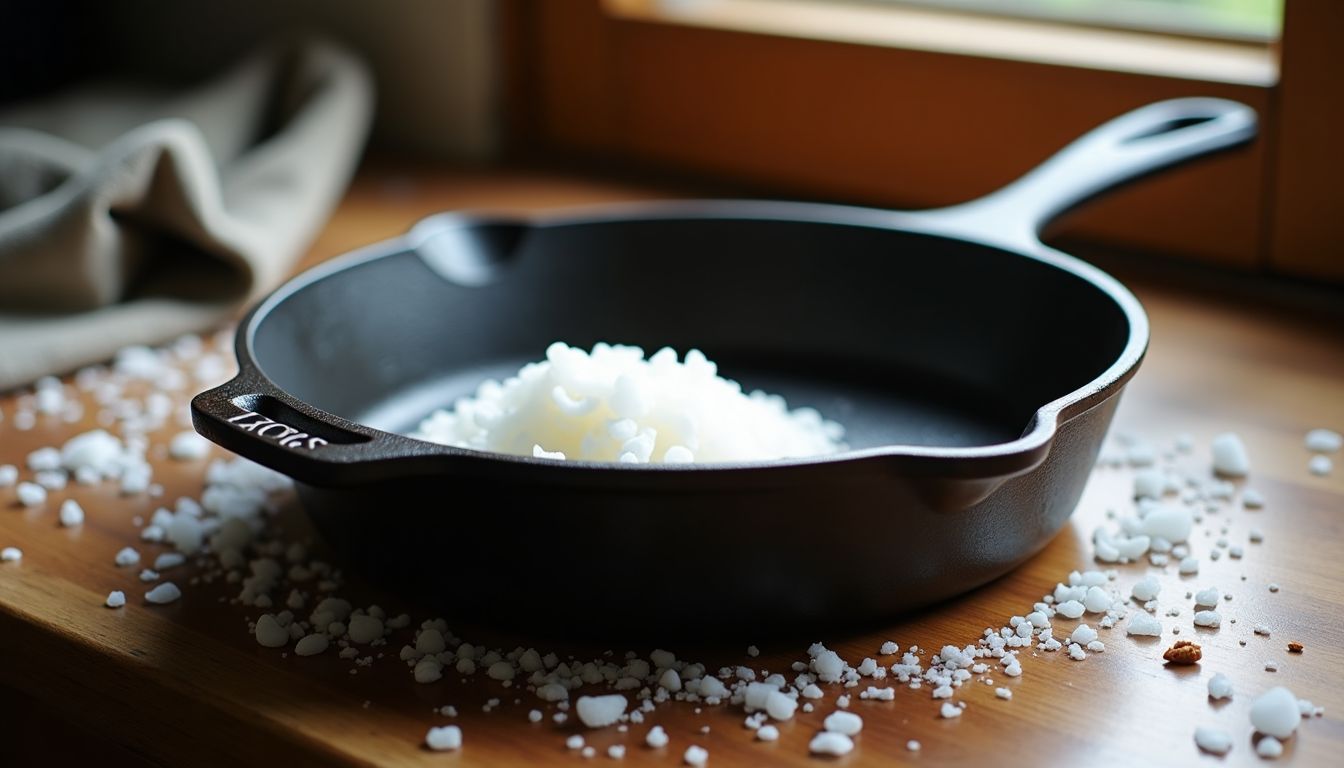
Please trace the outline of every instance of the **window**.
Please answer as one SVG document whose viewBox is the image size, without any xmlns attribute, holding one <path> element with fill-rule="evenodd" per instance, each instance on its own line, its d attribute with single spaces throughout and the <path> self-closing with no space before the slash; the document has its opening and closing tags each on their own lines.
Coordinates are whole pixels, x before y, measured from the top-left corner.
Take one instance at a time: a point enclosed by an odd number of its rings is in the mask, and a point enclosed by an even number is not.
<svg viewBox="0 0 1344 768">
<path fill-rule="evenodd" d="M 520 52 L 513 83 L 520 140 L 553 155 L 655 166 L 722 180 L 761 194 L 842 201 L 894 208 L 932 207 L 974 198 L 1007 183 L 1089 128 L 1148 102 L 1189 95 L 1219 96 L 1247 103 L 1261 115 L 1261 136 L 1250 149 L 1209 159 L 1117 192 L 1062 221 L 1057 234 L 1241 269 L 1344 280 L 1343 235 L 1329 193 L 1344 167 L 1328 126 L 1344 123 L 1344 99 L 1332 50 L 1344 32 L 1344 4 L 1335 0 L 837 0 L 516 0 L 509 15 L 513 51 Z M 1136 23 L 1122 8 L 1165 8 L 1158 22 Z M 995 14 L 970 13 L 971 4 L 995 6 Z M 1182 34 L 1169 32 L 1176 18 Z"/>
<path fill-rule="evenodd" d="M 1122 29 L 1129 29 L 1265 43 L 1278 39 L 1282 17 L 1282 0 L 876 0 L 983 13 L 1027 17 Z"/>
</svg>

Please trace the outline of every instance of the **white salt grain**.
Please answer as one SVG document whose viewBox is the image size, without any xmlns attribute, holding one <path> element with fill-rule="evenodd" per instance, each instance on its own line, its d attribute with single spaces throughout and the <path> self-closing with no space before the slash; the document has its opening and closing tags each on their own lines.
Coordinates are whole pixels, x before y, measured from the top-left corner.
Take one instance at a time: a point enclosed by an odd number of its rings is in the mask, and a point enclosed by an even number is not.
<svg viewBox="0 0 1344 768">
<path fill-rule="evenodd" d="M 1083 602 L 1085 610 L 1090 613 L 1100 613 L 1105 611 L 1110 608 L 1112 601 L 1111 597 L 1105 590 L 1098 586 L 1091 586 L 1088 590 Z"/>
<path fill-rule="evenodd" d="M 59 511 L 59 521 L 62 526 L 69 527 L 80 526 L 84 521 L 85 516 L 84 511 L 75 499 L 66 499 L 61 505 Z"/>
<path fill-rule="evenodd" d="M 347 632 L 351 642 L 362 645 L 368 644 L 378 639 L 382 638 L 384 630 L 383 622 L 378 618 L 368 615 L 352 615 L 347 625 Z"/>
<path fill-rule="evenodd" d="M 17 562 L 21 561 L 23 555 L 21 550 L 16 547 L 10 546 L 0 549 L 0 562 Z"/>
<path fill-rule="evenodd" d="M 298 640 L 295 646 L 295 653 L 299 656 L 309 656 L 321 654 L 329 647 L 329 636 L 324 633 L 319 632 L 305 635 Z"/>
<path fill-rule="evenodd" d="M 1311 474 L 1317 476 L 1327 476 L 1333 471 L 1333 462 L 1328 456 L 1322 455 L 1316 455 L 1311 458 L 1308 463 L 1308 469 Z"/>
<path fill-rule="evenodd" d="M 1221 617 L 1218 612 L 1210 610 L 1206 610 L 1196 612 L 1193 619 L 1195 626 L 1210 628 L 1216 628 L 1220 626 L 1221 622 Z"/>
<path fill-rule="evenodd" d="M 845 711 L 836 711 L 826 717 L 822 724 L 826 731 L 852 736 L 860 732 L 863 727 L 863 720 L 859 715 Z"/>
<path fill-rule="evenodd" d="M 145 593 L 145 599 L 148 603 L 155 604 L 168 604 L 178 600 L 181 596 L 181 592 L 177 586 L 171 582 L 164 582 Z"/>
<path fill-rule="evenodd" d="M 1208 694 L 1209 698 L 1216 700 L 1225 699 L 1230 699 L 1233 694 L 1233 686 L 1231 681 L 1227 676 L 1222 673 L 1216 673 L 1209 680 L 1207 686 Z"/>
<path fill-rule="evenodd" d="M 921 744 L 918 740 L 911 740 L 907 741 L 906 746 L 907 750 L 913 752 L 919 752 L 921 748 Z"/>
<path fill-rule="evenodd" d="M 1222 755 L 1227 753 L 1232 747 L 1232 738 L 1226 731 L 1211 727 L 1201 726 L 1196 728 L 1194 738 L 1197 745 L 1200 749 L 1213 754 Z"/>
<path fill-rule="evenodd" d="M 1160 582 L 1155 578 L 1151 576 L 1146 576 L 1132 587 L 1131 594 L 1138 600 L 1145 602 L 1152 600 L 1160 593 L 1161 587 Z"/>
<path fill-rule="evenodd" d="M 1279 686 L 1270 689 L 1255 699 L 1252 703 L 1250 711 L 1250 720 L 1254 728 L 1261 733 L 1282 739 L 1291 737 L 1299 725 L 1300 717 L 1297 699 L 1289 689 Z"/>
<path fill-rule="evenodd" d="M 18 500 L 24 507 L 34 507 L 42 504 L 46 501 L 47 495 L 47 489 L 37 483 L 27 482 L 22 482 L 17 485 L 16 494 Z"/>
<path fill-rule="evenodd" d="M 624 695 L 618 694 L 599 696 L 584 696 L 579 698 L 577 702 L 577 713 L 580 720 L 587 726 L 591 728 L 601 728 L 617 722 L 624 713 L 628 705 L 628 701 Z"/>
<path fill-rule="evenodd" d="M 625 758 L 626 747 L 622 745 L 616 744 L 608 747 L 607 752 L 608 758 L 618 760 Z"/>
<path fill-rule="evenodd" d="M 1192 556 L 1185 556 L 1180 562 L 1178 568 L 1179 573 L 1183 575 L 1193 575 L 1199 573 L 1199 560 Z"/>
<path fill-rule="evenodd" d="M 185 562 L 185 556 L 180 553 L 174 552 L 165 552 L 156 557 L 154 563 L 154 568 L 160 571 L 179 566 Z"/>
<path fill-rule="evenodd" d="M 705 765 L 708 761 L 709 754 L 707 750 L 697 745 L 690 745 L 683 755 L 683 760 L 685 764 L 696 768 L 700 768 Z"/>
<path fill-rule="evenodd" d="M 669 738 L 662 726 L 654 725 L 646 735 L 645 742 L 650 748 L 660 749 L 666 746 L 669 742 Z"/>
<path fill-rule="evenodd" d="M 769 742 L 777 741 L 779 737 L 779 731 L 774 725 L 766 725 L 756 730 L 756 736 L 757 740 Z"/>
<path fill-rule="evenodd" d="M 286 646 L 291 638 L 287 629 L 283 627 L 274 615 L 266 613 L 257 620 L 254 632 L 257 642 L 262 646 L 275 648 Z"/>
<path fill-rule="evenodd" d="M 853 750 L 854 744 L 851 738 L 845 734 L 828 731 L 822 731 L 812 738 L 809 744 L 809 752 L 813 754 L 839 756 L 847 754 Z"/>
<path fill-rule="evenodd" d="M 1085 623 L 1078 626 L 1070 636 L 1070 642 L 1080 645 L 1085 645 L 1097 639 L 1098 633 L 1087 624 Z"/>
<path fill-rule="evenodd" d="M 1278 739 L 1272 736 L 1264 736 L 1256 743 L 1256 752 L 1258 756 L 1268 759 L 1274 759 L 1280 757 L 1283 752 L 1282 742 Z"/>
<path fill-rule="evenodd" d="M 1192 513 L 1187 508 L 1166 504 L 1158 504 L 1142 519 L 1141 533 L 1153 539 L 1160 538 L 1173 544 L 1187 541 L 1193 522 Z"/>
<path fill-rule="evenodd" d="M 0 465 L 0 488 L 13 486 L 18 481 L 19 473 L 18 468 L 14 465 L 10 464 Z"/>
<path fill-rule="evenodd" d="M 1217 607 L 1221 598 L 1221 594 L 1216 587 L 1209 587 L 1196 593 L 1194 597 L 1196 607 Z"/>
<path fill-rule="evenodd" d="M 1306 448 L 1310 451 L 1321 453 L 1332 453 L 1340 450 L 1344 445 L 1344 437 L 1338 432 L 1323 428 L 1311 429 L 1306 435 L 1304 442 Z"/>
<path fill-rule="evenodd" d="M 1013 692 L 1007 688 L 1000 687 L 995 689 L 995 695 L 1000 699 L 1009 700 L 1013 697 Z"/>
<path fill-rule="evenodd" d="M 567 748 L 571 750 L 581 750 L 585 745 L 585 740 L 583 736 L 578 734 L 575 734 L 568 737 L 565 743 Z"/>
<path fill-rule="evenodd" d="M 960 717 L 962 714 L 962 709 L 959 707 L 949 702 L 944 702 L 940 708 L 940 714 L 942 718 L 949 719 Z"/>
<path fill-rule="evenodd" d="M 1084 604 L 1076 600 L 1069 600 L 1062 603 L 1056 607 L 1056 613 L 1070 619 L 1076 619 L 1083 615 L 1085 609 Z"/>
<path fill-rule="evenodd" d="M 138 564 L 140 561 L 140 555 L 136 549 L 129 547 L 125 547 L 118 551 L 114 557 L 115 565 L 123 567 Z"/>
<path fill-rule="evenodd" d="M 1160 621 L 1146 613 L 1137 611 L 1132 613 L 1127 624 L 1126 633 L 1132 636 L 1160 636 L 1162 632 L 1162 625 Z"/>
<path fill-rule="evenodd" d="M 1234 433 L 1221 433 L 1212 440 L 1213 468 L 1217 474 L 1230 477 L 1243 477 L 1247 475 L 1250 468 L 1250 464 L 1245 447 L 1238 435 Z"/>
<path fill-rule="evenodd" d="M 118 590 L 114 590 L 109 593 L 105 601 L 105 606 L 109 608 L 118 608 L 124 606 L 126 602 L 125 596 L 123 592 Z"/>
<path fill-rule="evenodd" d="M 169 455 L 172 459 L 180 461 L 198 461 L 205 458 L 209 455 L 211 442 L 195 432 L 185 431 L 174 436 L 170 442 L 169 449 Z"/>
<path fill-rule="evenodd" d="M 460 727 L 455 725 L 450 725 L 439 727 L 431 727 L 425 737 L 425 743 L 432 751 L 445 751 L 461 749 L 462 743 L 462 733 Z"/>
</svg>

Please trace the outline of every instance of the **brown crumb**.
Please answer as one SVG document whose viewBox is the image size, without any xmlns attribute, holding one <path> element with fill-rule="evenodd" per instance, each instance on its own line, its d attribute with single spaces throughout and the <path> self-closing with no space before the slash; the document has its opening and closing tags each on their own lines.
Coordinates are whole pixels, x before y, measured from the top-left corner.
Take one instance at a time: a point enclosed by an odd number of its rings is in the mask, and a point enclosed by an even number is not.
<svg viewBox="0 0 1344 768">
<path fill-rule="evenodd" d="M 1169 663 L 1177 665 L 1188 665 L 1198 663 L 1202 657 L 1202 651 L 1200 645 L 1190 640 L 1177 640 L 1163 655 L 1164 660 Z"/>
<path fill-rule="evenodd" d="M 1302 653 L 1304 649 L 1303 643 L 1292 641 L 1288 643 L 1288 651 L 1291 653 Z"/>
</svg>

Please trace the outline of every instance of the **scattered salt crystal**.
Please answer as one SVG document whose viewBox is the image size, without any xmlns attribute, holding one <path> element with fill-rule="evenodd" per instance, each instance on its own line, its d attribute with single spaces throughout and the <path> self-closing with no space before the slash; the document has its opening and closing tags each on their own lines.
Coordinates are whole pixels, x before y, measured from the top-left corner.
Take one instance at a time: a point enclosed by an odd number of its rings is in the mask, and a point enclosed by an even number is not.
<svg viewBox="0 0 1344 768">
<path fill-rule="evenodd" d="M 845 734 L 828 731 L 821 731 L 809 742 L 809 752 L 813 754 L 838 756 L 847 754 L 853 750 L 854 744 L 851 738 Z"/>
<path fill-rule="evenodd" d="M 1344 437 L 1338 432 L 1323 428 L 1317 428 L 1309 431 L 1306 435 L 1304 441 L 1305 447 L 1310 451 L 1322 453 L 1332 453 L 1340 450 L 1344 445 Z"/>
<path fill-rule="evenodd" d="M 661 725 L 654 725 L 645 736 L 645 742 L 650 748 L 659 749 L 665 747 L 669 742 L 669 738 Z"/>
<path fill-rule="evenodd" d="M 145 593 L 145 600 L 152 604 L 169 604 L 179 599 L 181 595 L 179 588 L 172 582 L 164 582 Z"/>
<path fill-rule="evenodd" d="M 1187 541 L 1193 522 L 1192 514 L 1188 509 L 1168 504 L 1158 504 L 1143 518 L 1141 532 L 1153 539 L 1160 538 L 1173 544 Z"/>
<path fill-rule="evenodd" d="M 1248 533 L 1248 540 L 1253 543 L 1258 543 L 1263 542 L 1264 538 L 1263 532 L 1257 528 L 1252 528 Z"/>
<path fill-rule="evenodd" d="M 1180 562 L 1178 568 L 1179 573 L 1183 575 L 1190 575 L 1197 574 L 1199 570 L 1199 560 L 1192 556 L 1185 556 Z"/>
<path fill-rule="evenodd" d="M 35 472 L 55 470 L 61 468 L 62 464 L 60 451 L 52 447 L 43 447 L 29 453 L 26 460 L 28 468 Z"/>
<path fill-rule="evenodd" d="M 1254 728 L 1261 733 L 1281 739 L 1286 739 L 1293 735 L 1300 722 L 1300 714 L 1296 697 L 1288 688 L 1277 686 L 1258 696 L 1252 703 L 1250 711 L 1250 719 Z"/>
<path fill-rule="evenodd" d="M 1276 672 L 1278 668 L 1277 662 L 1271 661 L 1266 661 L 1264 664 L 1265 671 L 1272 672 Z"/>
<path fill-rule="evenodd" d="M 608 747 L 607 752 L 608 757 L 611 759 L 619 760 L 624 758 L 626 750 L 624 745 L 616 744 Z"/>
<path fill-rule="evenodd" d="M 16 495 L 19 502 L 26 507 L 34 507 L 42 504 L 46 501 L 47 495 L 47 489 L 41 485 L 31 482 L 20 482 L 17 486 L 16 491 Z"/>
<path fill-rule="evenodd" d="M 1272 736 L 1264 736 L 1256 743 L 1256 752 L 1258 756 L 1268 759 L 1274 759 L 1280 757 L 1283 752 L 1282 742 L 1278 739 Z"/>
<path fill-rule="evenodd" d="M 756 730 L 756 738 L 761 741 L 772 742 L 777 741 L 779 737 L 779 731 L 774 725 L 766 725 Z"/>
<path fill-rule="evenodd" d="M 749 645 L 746 650 L 747 655 L 754 658 L 759 656 L 760 652 L 757 646 L 753 645 Z"/>
<path fill-rule="evenodd" d="M 1138 600 L 1146 602 L 1157 597 L 1161 589 L 1161 584 L 1157 579 L 1151 576 L 1146 576 L 1132 587 L 1131 594 Z"/>
<path fill-rule="evenodd" d="M 298 640 L 295 646 L 295 653 L 299 656 L 310 656 L 319 654 L 325 651 L 329 645 L 329 636 L 323 633 L 318 632 L 305 635 Z"/>
<path fill-rule="evenodd" d="M 0 465 L 0 488 L 13 486 L 17 482 L 19 475 L 18 469 L 15 465 L 9 464 Z"/>
<path fill-rule="evenodd" d="M 165 552 L 157 556 L 154 562 L 154 568 L 161 571 L 178 566 L 184 563 L 186 558 L 181 553 L 173 552 Z"/>
<path fill-rule="evenodd" d="M 1221 594 L 1216 587 L 1211 587 L 1198 591 L 1194 596 L 1195 606 L 1216 607 L 1221 599 Z"/>
<path fill-rule="evenodd" d="M 125 547 L 116 553 L 114 559 L 115 565 L 123 567 L 133 565 L 140 562 L 140 554 L 133 548 L 129 547 Z"/>
<path fill-rule="evenodd" d="M 1082 646 L 1077 643 L 1070 643 L 1067 650 L 1067 655 L 1071 660 L 1080 661 L 1086 659 L 1086 654 Z"/>
<path fill-rule="evenodd" d="M 939 709 L 942 718 L 949 719 L 960 717 L 962 714 L 962 709 L 950 702 L 944 702 Z"/>
<path fill-rule="evenodd" d="M 84 521 L 85 516 L 84 511 L 75 499 L 67 499 L 61 503 L 59 511 L 59 521 L 62 526 L 71 527 L 81 525 Z"/>
<path fill-rule="evenodd" d="M 1233 686 L 1231 680 L 1225 675 L 1221 673 L 1216 673 L 1209 680 L 1207 684 L 1208 697 L 1215 700 L 1226 699 L 1231 699 L 1233 692 Z"/>
<path fill-rule="evenodd" d="M 1276 593 L 1281 589 L 1277 583 L 1270 583 L 1267 588 L 1272 593 Z"/>
<path fill-rule="evenodd" d="M 1211 727 L 1201 726 L 1196 728 L 1194 736 L 1197 746 L 1207 752 L 1220 755 L 1225 754 L 1232 748 L 1232 738 L 1226 731 Z"/>
<path fill-rule="evenodd" d="M 1056 613 L 1070 619 L 1076 619 L 1083 615 L 1085 608 L 1082 602 L 1075 600 L 1069 600 L 1059 604 L 1056 608 Z"/>
<path fill-rule="evenodd" d="M 1161 622 L 1157 619 L 1144 612 L 1135 612 L 1130 616 L 1125 633 L 1132 636 L 1160 636 L 1162 632 Z"/>
<path fill-rule="evenodd" d="M 266 613 L 257 620 L 254 632 L 257 642 L 261 645 L 267 647 L 282 647 L 288 644 L 290 637 L 288 630 L 282 626 L 274 615 Z"/>
<path fill-rule="evenodd" d="M 118 608 L 124 606 L 126 602 L 125 596 L 123 592 L 118 590 L 114 590 L 109 593 L 105 601 L 105 606 L 109 608 Z"/>
<path fill-rule="evenodd" d="M 383 622 L 377 617 L 366 615 L 352 615 L 347 625 L 347 632 L 351 642 L 362 645 L 368 644 L 382 637 L 384 631 Z"/>
<path fill-rule="evenodd" d="M 859 715 L 845 711 L 836 711 L 826 717 L 822 723 L 826 731 L 852 736 L 860 732 L 863 727 L 863 720 Z"/>
<path fill-rule="evenodd" d="M 1308 463 L 1308 468 L 1310 473 L 1317 476 L 1327 476 L 1333 471 L 1333 463 L 1329 456 L 1322 455 L 1316 455 L 1311 458 Z"/>
<path fill-rule="evenodd" d="M 1217 474 L 1230 477 L 1243 477 L 1248 474 L 1250 467 L 1249 459 L 1244 445 L 1238 435 L 1234 433 L 1221 433 L 1212 440 L 1213 468 Z"/>
<path fill-rule="evenodd" d="M 460 727 L 455 725 L 449 725 L 440 727 L 431 727 L 425 737 L 425 743 L 431 750 L 438 751 L 458 750 L 462 747 L 462 733 Z"/>
<path fill-rule="evenodd" d="M 1218 612 L 1210 610 L 1205 610 L 1196 612 L 1193 619 L 1195 626 L 1211 628 L 1216 628 L 1220 626 L 1221 622 L 1221 618 Z"/>
<path fill-rule="evenodd" d="M 585 740 L 583 736 L 578 734 L 575 734 L 568 737 L 565 743 L 567 748 L 571 750 L 581 750 L 585 745 Z"/>
<path fill-rule="evenodd" d="M 919 752 L 921 748 L 921 744 L 918 740 L 911 740 L 907 741 L 906 746 L 907 750 L 913 752 Z"/>
<path fill-rule="evenodd" d="M 1070 642 L 1081 645 L 1085 645 L 1097 639 L 1098 633 L 1087 624 L 1083 623 L 1078 626 L 1073 632 L 1070 637 Z"/>
<path fill-rule="evenodd" d="M 601 728 L 615 723 L 624 713 L 628 705 L 628 701 L 624 695 L 618 694 L 599 696 L 584 696 L 579 698 L 577 702 L 577 713 L 580 720 L 587 726 L 591 728 Z"/>
<path fill-rule="evenodd" d="M 892 641 L 888 640 L 888 641 L 883 642 L 879 649 L 879 655 L 893 655 L 899 652 L 899 646 Z"/>
<path fill-rule="evenodd" d="M 16 547 L 11 546 L 0 549 L 0 562 L 19 562 L 22 558 L 22 551 Z"/>
<path fill-rule="evenodd" d="M 1243 489 L 1242 494 L 1242 502 L 1244 507 L 1248 509 L 1258 509 L 1263 508 L 1265 504 L 1265 500 L 1262 494 L 1258 490 L 1248 487 Z"/>
<path fill-rule="evenodd" d="M 1084 609 L 1090 613 L 1100 613 L 1109 609 L 1112 603 L 1112 598 L 1105 590 L 1098 586 L 1090 586 L 1083 601 Z"/>
<path fill-rule="evenodd" d="M 1010 700 L 1013 696 L 1011 689 L 1000 687 L 995 689 L 995 694 L 999 699 Z"/>
<path fill-rule="evenodd" d="M 683 760 L 686 764 L 695 768 L 700 768 L 705 765 L 708 761 L 709 754 L 707 750 L 697 745 L 690 745 L 683 754 Z"/>
<path fill-rule="evenodd" d="M 1146 469 L 1135 473 L 1134 481 L 1134 497 L 1139 498 L 1160 498 L 1166 486 L 1165 478 L 1160 470 L 1154 469 Z"/>
</svg>

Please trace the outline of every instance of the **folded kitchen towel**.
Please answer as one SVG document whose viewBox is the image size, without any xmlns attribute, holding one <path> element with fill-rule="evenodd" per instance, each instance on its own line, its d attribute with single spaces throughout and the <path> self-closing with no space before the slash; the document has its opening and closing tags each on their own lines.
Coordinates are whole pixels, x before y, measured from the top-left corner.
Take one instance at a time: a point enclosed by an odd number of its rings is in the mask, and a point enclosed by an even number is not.
<svg viewBox="0 0 1344 768">
<path fill-rule="evenodd" d="M 338 201 L 358 160 L 372 115 L 372 84 L 361 61 L 330 42 L 307 41 L 268 49 L 213 80 L 188 91 L 168 94 L 127 86 L 98 86 L 0 112 L 0 391 L 111 357 L 123 345 L 158 343 L 219 324 L 282 280 Z"/>
</svg>

